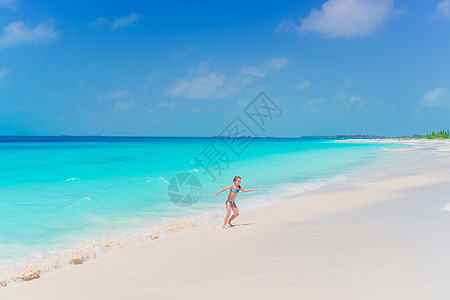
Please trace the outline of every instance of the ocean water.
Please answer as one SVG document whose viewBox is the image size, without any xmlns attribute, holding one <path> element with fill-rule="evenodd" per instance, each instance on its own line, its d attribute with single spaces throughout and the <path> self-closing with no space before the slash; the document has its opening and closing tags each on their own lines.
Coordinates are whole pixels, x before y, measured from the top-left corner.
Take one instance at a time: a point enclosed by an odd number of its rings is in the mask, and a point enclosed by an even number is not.
<svg viewBox="0 0 450 300">
<path fill-rule="evenodd" d="M 282 200 L 284 196 L 305 192 L 330 184 L 347 180 L 349 176 L 383 159 L 390 152 L 383 150 L 408 146 L 388 144 L 368 144 L 340 143 L 336 140 L 320 139 L 279 139 L 273 138 L 253 139 L 244 150 L 238 152 L 219 138 L 106 137 L 0 137 L 0 281 L 18 282 L 26 268 L 44 272 L 71 265 L 103 255 L 111 248 L 164 236 L 181 228 L 203 222 L 211 222 L 222 218 L 224 213 L 224 202 L 228 193 L 224 192 L 218 196 L 213 193 L 231 184 L 235 174 L 242 177 L 241 186 L 245 189 L 258 188 L 255 192 L 239 194 L 236 202 L 241 209 L 250 209 L 267 205 Z"/>
</svg>

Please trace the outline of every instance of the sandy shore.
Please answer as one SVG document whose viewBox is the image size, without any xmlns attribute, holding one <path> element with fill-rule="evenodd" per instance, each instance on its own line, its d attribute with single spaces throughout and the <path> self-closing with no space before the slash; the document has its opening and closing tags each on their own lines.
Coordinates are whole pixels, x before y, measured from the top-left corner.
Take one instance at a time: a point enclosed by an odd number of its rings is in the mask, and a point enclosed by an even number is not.
<svg viewBox="0 0 450 300">
<path fill-rule="evenodd" d="M 235 227 L 225 230 L 220 229 L 220 222 L 190 228 L 164 238 L 116 250 L 98 259 L 43 275 L 38 279 L 0 289 L 0 299 L 226 299 L 278 298 L 284 299 L 447 299 L 450 292 L 450 211 L 446 210 L 450 201 L 450 154 L 448 143 L 438 145 L 427 143 L 426 148 L 405 151 L 403 165 L 415 165 L 409 169 L 401 168 L 402 172 L 393 172 L 367 181 L 338 183 L 309 193 L 293 196 L 273 206 L 241 212 Z M 430 158 L 431 163 L 423 160 Z"/>
</svg>

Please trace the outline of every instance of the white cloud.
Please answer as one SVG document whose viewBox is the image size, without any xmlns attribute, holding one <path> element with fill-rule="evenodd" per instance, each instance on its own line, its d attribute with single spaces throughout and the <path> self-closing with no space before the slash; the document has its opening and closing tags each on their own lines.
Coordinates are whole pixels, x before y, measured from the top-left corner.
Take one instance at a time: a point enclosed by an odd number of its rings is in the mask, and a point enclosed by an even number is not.
<svg viewBox="0 0 450 300">
<path fill-rule="evenodd" d="M 17 3 L 20 1 L 16 0 L 0 0 L 0 7 L 2 7 L 9 8 L 14 10 L 17 9 Z"/>
<path fill-rule="evenodd" d="M 256 77 L 266 77 L 268 72 L 272 71 L 276 71 L 281 69 L 287 66 L 289 62 L 287 58 L 285 57 L 275 57 L 270 59 L 266 62 L 261 65 L 262 66 L 246 65 L 242 66 L 240 71 L 242 75 L 246 75 Z"/>
<path fill-rule="evenodd" d="M 116 99 L 123 98 L 129 95 L 131 93 L 127 90 L 115 90 L 104 94 L 100 94 L 98 97 L 99 100 L 112 99 Z"/>
<path fill-rule="evenodd" d="M 112 106 L 112 110 L 120 112 L 126 112 L 132 110 L 134 107 L 135 101 L 133 100 L 129 101 L 122 101 L 115 103 L 113 107 Z"/>
<path fill-rule="evenodd" d="M 0 69 L 0 81 L 4 79 L 11 71 L 9 69 L 3 68 L 4 69 Z"/>
<path fill-rule="evenodd" d="M 317 111 L 327 106 L 324 98 L 313 98 L 301 104 L 301 108 L 302 110 L 312 112 Z"/>
<path fill-rule="evenodd" d="M 348 99 L 348 105 L 350 106 L 354 105 L 361 106 L 367 103 L 368 101 L 368 100 L 364 98 L 360 95 L 351 95 Z"/>
<path fill-rule="evenodd" d="M 133 14 L 126 15 L 111 21 L 107 18 L 103 16 L 98 18 L 94 21 L 88 24 L 88 27 L 94 28 L 95 29 L 100 30 L 109 26 L 111 30 L 115 30 L 121 28 L 129 27 L 135 25 L 136 25 L 140 18 L 140 14 L 136 13 L 131 13 Z"/>
<path fill-rule="evenodd" d="M 384 22 L 391 16 L 396 14 L 394 11 L 394 4 L 393 0 L 329 0 L 322 5 L 320 9 L 312 9 L 308 17 L 300 19 L 300 25 L 295 24 L 292 20 L 283 20 L 278 26 L 276 32 L 296 31 L 300 33 L 317 33 L 329 38 L 364 36 L 371 34 L 377 31 Z"/>
<path fill-rule="evenodd" d="M 311 83 L 307 80 L 302 82 L 301 82 L 294 85 L 293 89 L 296 90 L 307 90 L 309 88 L 310 84 Z"/>
<path fill-rule="evenodd" d="M 267 62 L 264 64 L 264 68 L 270 71 L 275 70 L 279 70 L 287 66 L 288 64 L 288 59 L 285 57 L 276 57 L 272 58 Z"/>
<path fill-rule="evenodd" d="M 47 23 L 40 23 L 34 28 L 30 28 L 26 27 L 22 21 L 9 23 L 6 27 L 4 27 L 0 36 L 0 50 L 7 48 L 21 45 L 26 44 L 33 44 L 38 45 L 45 44 L 55 41 L 59 36 L 59 32 L 55 31 L 54 27 Z"/>
<path fill-rule="evenodd" d="M 197 75 L 190 79 L 178 79 L 170 88 L 166 90 L 165 94 L 170 97 L 177 97 L 193 99 L 201 99 L 222 98 L 230 96 L 239 90 L 252 83 L 255 77 L 265 77 L 271 71 L 279 70 L 288 64 L 287 58 L 283 57 L 277 57 L 269 60 L 260 66 L 250 66 L 248 65 L 241 67 L 239 72 L 233 76 L 228 76 L 224 73 L 216 71 L 210 71 L 209 63 L 205 61 L 200 63 L 193 69 L 189 72 L 191 76 Z"/>
<path fill-rule="evenodd" d="M 213 71 L 205 75 L 193 78 L 194 79 L 178 79 L 176 83 L 166 90 L 165 94 L 170 97 L 175 97 L 193 99 L 203 99 L 224 98 L 232 95 L 239 90 L 250 84 L 253 80 L 253 77 L 240 74 L 231 77 L 217 71 Z"/>
<path fill-rule="evenodd" d="M 349 79 L 346 79 L 344 83 L 344 88 L 348 88 L 352 86 L 353 84 L 353 80 Z"/>
<path fill-rule="evenodd" d="M 349 79 L 346 79 L 344 82 L 343 86 L 337 91 L 337 97 L 340 99 L 346 100 L 348 99 L 349 91 L 350 88 L 353 84 L 353 80 Z"/>
<path fill-rule="evenodd" d="M 148 89 L 153 85 L 155 81 L 161 74 L 159 72 L 153 71 L 146 76 L 145 81 L 145 86 L 144 84 L 143 89 Z"/>
<path fill-rule="evenodd" d="M 4 69 L 0 69 L 0 87 L 1 89 L 4 85 L 6 83 L 2 80 L 11 72 L 9 69 L 3 68 Z"/>
<path fill-rule="evenodd" d="M 155 71 L 154 71 L 150 73 L 148 73 L 150 74 L 146 76 L 145 81 L 148 83 L 152 83 L 159 75 L 160 77 L 160 73 Z"/>
<path fill-rule="evenodd" d="M 278 33 L 284 33 L 289 32 L 293 30 L 295 31 L 298 27 L 298 26 L 294 21 L 287 19 L 285 19 L 280 22 L 280 24 L 276 27 L 275 31 Z"/>
<path fill-rule="evenodd" d="M 437 4 L 436 11 L 437 17 L 442 18 L 450 19 L 450 0 L 446 0 L 442 1 Z"/>
<path fill-rule="evenodd" d="M 136 25 L 138 21 L 140 18 L 140 14 L 136 13 L 132 13 L 132 14 L 121 17 L 115 20 L 112 25 L 111 28 L 113 30 L 123 27 L 128 27 L 134 25 Z"/>
<path fill-rule="evenodd" d="M 361 106 L 368 103 L 370 101 L 369 100 L 361 95 L 357 94 L 352 94 L 351 91 L 353 84 L 354 86 L 354 81 L 351 79 L 346 79 L 344 82 L 343 86 L 337 91 L 337 98 L 340 99 L 345 106 L 349 106 L 356 105 Z"/>
<path fill-rule="evenodd" d="M 176 110 L 181 103 L 182 102 L 166 101 L 160 101 L 156 106 L 157 108 L 161 108 L 165 107 L 169 109 L 171 111 Z"/>
<path fill-rule="evenodd" d="M 211 98 L 215 97 L 218 89 L 224 86 L 226 75 L 215 71 L 203 76 L 192 79 L 179 79 L 170 89 L 166 91 L 166 95 L 173 97 L 180 97 L 192 99 L 204 99 Z"/>
<path fill-rule="evenodd" d="M 312 107 L 320 105 L 324 103 L 324 99 L 322 98 L 314 98 L 312 99 L 311 99 L 306 102 L 308 106 Z"/>
<path fill-rule="evenodd" d="M 190 69 L 189 72 L 190 75 L 195 76 L 199 76 L 208 74 L 210 71 L 210 64 L 208 60 L 206 60 L 198 63 L 195 67 Z"/>
<path fill-rule="evenodd" d="M 88 27 L 91 27 L 96 29 L 100 29 L 108 25 L 111 22 L 105 17 L 99 17 L 99 18 L 92 22 L 88 24 Z"/>
<path fill-rule="evenodd" d="M 180 51 L 176 51 L 172 54 L 172 58 L 174 59 L 178 59 L 179 58 L 188 56 L 193 53 L 196 48 L 195 46 L 191 46 L 185 49 Z"/>
<path fill-rule="evenodd" d="M 446 89 L 441 87 L 438 87 L 437 89 L 431 90 L 424 94 L 423 98 L 422 99 L 422 103 L 428 106 L 441 106 L 447 104 L 449 96 Z"/>
<path fill-rule="evenodd" d="M 245 65 L 241 67 L 241 74 L 246 75 L 257 77 L 265 77 L 267 73 L 259 68 L 255 66 L 254 66 Z"/>
<path fill-rule="evenodd" d="M 362 100 L 363 99 L 361 95 L 353 95 L 349 97 L 349 103 L 351 104 L 360 103 Z"/>
</svg>

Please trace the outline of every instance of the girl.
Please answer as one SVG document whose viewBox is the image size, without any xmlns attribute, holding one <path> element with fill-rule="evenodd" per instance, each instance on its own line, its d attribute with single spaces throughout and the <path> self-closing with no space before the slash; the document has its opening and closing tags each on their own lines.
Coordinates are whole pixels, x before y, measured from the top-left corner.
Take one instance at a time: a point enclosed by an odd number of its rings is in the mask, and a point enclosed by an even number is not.
<svg viewBox="0 0 450 300">
<path fill-rule="evenodd" d="M 239 176 L 235 176 L 233 180 L 233 184 L 223 189 L 218 192 L 213 192 L 217 195 L 216 196 L 220 193 L 230 188 L 230 192 L 225 203 L 227 212 L 224 220 L 223 229 L 226 229 L 232 226 L 231 221 L 236 218 L 239 214 L 236 203 L 235 204 L 235 199 L 239 191 L 246 192 L 248 192 L 253 191 L 257 189 L 256 187 L 252 189 L 248 190 L 246 190 L 242 189 L 240 185 L 241 181 L 241 177 Z M 232 208 L 234 213 L 229 220 L 228 219 L 230 215 L 230 211 Z M 226 226 L 227 222 L 227 220 L 229 225 L 230 226 Z"/>
</svg>

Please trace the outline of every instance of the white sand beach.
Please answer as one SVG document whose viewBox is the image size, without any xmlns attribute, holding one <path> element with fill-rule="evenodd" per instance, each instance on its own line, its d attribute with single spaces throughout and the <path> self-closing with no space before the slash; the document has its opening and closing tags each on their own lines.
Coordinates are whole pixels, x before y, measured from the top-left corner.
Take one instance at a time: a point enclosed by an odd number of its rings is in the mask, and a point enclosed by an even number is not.
<svg viewBox="0 0 450 300">
<path fill-rule="evenodd" d="M 0 299 L 257 299 L 448 299 L 450 292 L 450 143 L 441 141 L 411 141 L 422 146 L 409 149 L 399 149 L 400 159 L 393 165 L 379 165 L 365 171 L 373 176 L 336 183 L 314 191 L 289 197 L 284 201 L 271 206 L 242 212 L 231 229 L 222 230 L 220 221 L 186 229 L 164 238 L 115 250 L 100 258 L 53 272 L 43 274 L 40 278 L 19 284 L 0 288 Z"/>
</svg>

